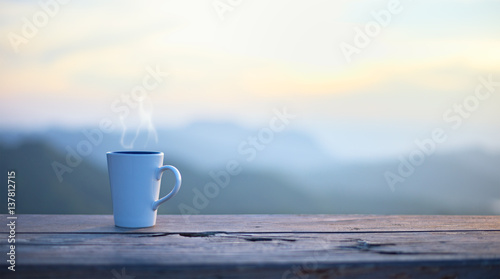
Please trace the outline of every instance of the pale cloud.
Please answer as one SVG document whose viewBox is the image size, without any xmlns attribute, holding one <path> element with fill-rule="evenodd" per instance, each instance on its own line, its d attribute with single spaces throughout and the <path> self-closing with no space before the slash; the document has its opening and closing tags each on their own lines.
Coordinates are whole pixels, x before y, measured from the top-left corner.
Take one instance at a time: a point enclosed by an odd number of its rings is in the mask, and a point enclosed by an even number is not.
<svg viewBox="0 0 500 279">
<path fill-rule="evenodd" d="M 157 65 L 173 74 L 152 98 L 166 111 L 155 110 L 156 116 L 163 115 L 163 123 L 213 117 L 236 119 L 251 118 L 259 119 L 262 108 L 277 103 L 289 103 L 312 116 L 316 110 L 321 116 L 310 121 L 332 117 L 355 117 L 369 121 L 394 117 L 426 121 L 430 119 L 412 107 L 424 108 L 422 96 L 440 96 L 438 101 L 442 102 L 468 92 L 479 74 L 499 73 L 500 55 L 499 20 L 493 17 L 489 8 L 499 2 L 481 1 L 456 4 L 449 1 L 400 1 L 406 8 L 360 55 L 352 64 L 346 63 L 337 44 L 354 36 L 353 27 L 362 27 L 372 18 L 370 12 L 386 7 L 387 1 L 246 1 L 221 22 L 209 1 L 154 1 L 148 2 L 116 1 L 71 2 L 34 37 L 15 54 L 5 36 L 0 43 L 0 96 L 14 106 L 32 97 L 42 103 L 45 98 L 65 97 L 60 100 L 75 115 L 71 118 L 77 123 L 79 118 L 87 115 L 88 108 L 82 104 L 105 103 L 125 92 L 142 77 L 146 65 Z M 3 2 L 6 9 L 0 9 L 0 33 L 19 32 L 22 26 L 21 17 L 29 17 L 38 9 L 37 2 L 12 2 Z M 470 17 L 476 19 L 467 30 L 454 30 L 453 25 L 463 26 L 462 18 L 454 17 L 471 8 L 476 12 Z M 35 120 L 51 124 L 63 115 L 44 114 L 42 110 Z M 436 28 L 449 36 L 439 38 Z M 110 113 L 103 104 L 102 114 Z M 375 109 L 373 103 L 385 109 Z M 431 108 L 440 110 L 437 104 Z M 442 7 L 450 8 L 444 13 Z"/>
</svg>

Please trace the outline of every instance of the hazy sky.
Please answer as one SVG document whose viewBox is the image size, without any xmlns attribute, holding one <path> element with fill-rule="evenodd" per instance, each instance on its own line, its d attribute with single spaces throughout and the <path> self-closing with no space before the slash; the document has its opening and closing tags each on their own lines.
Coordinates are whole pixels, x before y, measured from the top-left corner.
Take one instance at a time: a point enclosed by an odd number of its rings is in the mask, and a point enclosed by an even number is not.
<svg viewBox="0 0 500 279">
<path fill-rule="evenodd" d="M 43 7 L 36 1 L 0 1 L 0 127 L 19 127 L 34 129 L 50 126 L 77 127 L 83 125 L 96 125 L 104 116 L 117 121 L 123 101 L 149 74 L 147 68 L 170 74 L 161 78 L 161 84 L 148 91 L 140 113 L 135 106 L 124 120 L 135 124 L 141 116 L 149 117 L 156 127 L 185 125 L 194 121 L 205 120 L 231 121 L 255 127 L 264 127 L 272 114 L 272 109 L 286 107 L 297 116 L 292 127 L 308 132 L 334 153 L 377 155 L 409 149 L 414 139 L 427 136 L 436 127 L 449 127 L 442 114 L 474 93 L 481 76 L 500 80 L 500 1 L 453 1 L 449 0 L 393 1 L 210 1 L 73 1 L 64 5 L 42 0 L 48 7 Z M 460 128 L 450 132 L 449 146 L 477 145 L 500 149 L 500 87 L 496 87 L 496 92 L 478 105 Z M 358 50 L 347 58 L 341 48 L 347 44 Z M 367 36 L 368 42 L 361 40 L 359 36 Z"/>
</svg>

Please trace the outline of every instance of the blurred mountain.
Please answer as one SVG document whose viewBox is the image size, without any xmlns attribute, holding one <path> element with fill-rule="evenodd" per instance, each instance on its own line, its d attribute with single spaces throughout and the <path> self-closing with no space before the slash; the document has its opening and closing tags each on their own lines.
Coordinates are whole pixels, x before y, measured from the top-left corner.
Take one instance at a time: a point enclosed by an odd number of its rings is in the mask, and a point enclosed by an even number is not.
<svg viewBox="0 0 500 279">
<path fill-rule="evenodd" d="M 0 176 L 3 181 L 7 181 L 7 172 L 13 169 L 16 173 L 16 213 L 38 213 L 55 214 L 59 213 L 100 214 L 104 213 L 108 214 L 112 213 L 110 193 L 107 174 L 104 170 L 84 161 L 70 173 L 64 176 L 64 180 L 60 183 L 52 167 L 52 162 L 64 162 L 65 158 L 63 154 L 46 143 L 30 139 L 19 145 L 8 147 L 0 145 Z M 7 213 L 6 198 L 1 198 L 0 203 L 0 213 Z"/>
<path fill-rule="evenodd" d="M 393 192 L 384 177 L 386 170 L 396 174 L 401 159 L 348 162 L 329 157 L 308 135 L 297 131 L 285 131 L 275 134 L 273 139 L 260 150 L 256 150 L 254 158 L 237 151 L 239 147 L 260 132 L 228 123 L 203 123 L 199 122 L 186 127 L 158 131 L 158 143 L 149 143 L 146 149 L 164 151 L 165 163 L 175 165 L 183 174 L 183 183 L 180 193 L 160 208 L 159 213 L 181 214 L 180 208 L 189 208 L 200 214 L 275 213 L 336 213 L 411 214 L 500 214 L 500 154 L 491 153 L 478 149 L 472 149 L 446 153 L 436 153 L 427 157 L 422 165 L 415 168 L 413 173 L 394 186 Z M 119 132 L 103 134 L 97 144 L 92 144 L 90 152 L 72 172 L 65 174 L 61 183 L 51 166 L 52 162 L 64 162 L 69 149 L 75 150 L 80 143 L 89 139 L 85 134 L 92 134 L 92 129 L 70 131 L 52 129 L 44 133 L 20 134 L 0 132 L 0 152 L 1 180 L 6 181 L 7 170 L 16 170 L 18 213 L 36 213 L 111 214 L 111 202 L 105 155 L 105 151 L 122 150 Z M 206 184 L 215 181 L 208 173 L 223 171 L 228 160 L 235 160 L 241 165 L 242 173 L 230 177 L 230 183 L 216 194 L 204 193 Z M 162 196 L 168 192 L 174 178 L 167 176 L 162 183 Z M 205 203 L 202 208 L 197 208 L 193 199 L 200 201 L 199 193 L 204 196 Z M 0 213 L 6 213 L 6 199 L 0 199 Z M 94 133 L 94 140 L 99 138 Z"/>
<path fill-rule="evenodd" d="M 338 213 L 410 214 L 500 214 L 500 155 L 487 153 L 480 150 L 467 150 L 462 152 L 441 154 L 437 153 L 426 158 L 425 164 L 416 167 L 413 173 L 401 182 L 394 185 L 394 191 L 392 191 L 384 176 L 385 171 L 391 171 L 398 176 L 397 168 L 401 162 L 397 159 L 378 162 L 363 162 L 332 165 L 308 174 L 313 180 L 316 185 L 311 185 L 319 195 L 316 200 L 329 199 L 334 203 L 329 210 Z"/>
<path fill-rule="evenodd" d="M 225 122 L 196 122 L 187 126 L 167 129 L 157 130 L 158 142 L 146 139 L 147 131 L 142 131 L 134 144 L 134 150 L 158 150 L 165 153 L 165 159 L 168 163 L 169 158 L 181 158 L 195 167 L 208 171 L 223 165 L 230 159 L 247 160 L 249 155 L 239 153 L 239 147 L 243 144 L 245 149 L 256 149 L 249 142 L 249 138 L 258 138 L 259 129 L 252 129 Z M 251 165 L 258 165 L 258 169 L 265 167 L 287 171 L 293 170 L 297 171 L 322 165 L 333 160 L 327 156 L 322 148 L 309 136 L 301 132 L 290 130 L 286 130 L 274 134 L 271 142 L 267 144 L 258 143 L 264 146 L 264 150 L 258 150 L 257 155 Z M 113 151 L 126 149 L 120 144 L 122 137 L 121 131 L 117 128 L 111 133 L 104 133 L 100 132 L 95 128 L 72 130 L 71 131 L 57 128 L 53 128 L 44 132 L 17 134 L 1 133 L 0 142 L 11 145 L 21 139 L 32 138 L 36 140 L 43 140 L 54 148 L 69 147 L 75 148 L 81 141 L 88 141 L 89 136 L 97 138 L 96 133 L 101 133 L 102 138 L 97 145 L 92 145 L 92 151 L 88 158 L 94 163 L 100 166 L 106 166 L 106 159 L 104 154 L 108 151 Z M 130 142 L 127 133 L 124 137 L 126 144 Z"/>
<path fill-rule="evenodd" d="M 52 167 L 53 162 L 65 163 L 64 147 L 55 149 L 45 142 L 30 139 L 23 143 L 13 146 L 0 145 L 2 180 L 7 181 L 7 171 L 16 170 L 16 213 L 56 214 L 108 214 L 112 213 L 109 182 L 106 168 L 92 164 L 91 160 L 84 160 L 69 173 L 65 173 L 60 183 Z M 169 164 L 173 164 L 179 169 L 183 177 L 182 190 L 171 200 L 160 207 L 159 213 L 180 214 L 179 205 L 183 204 L 205 214 L 226 213 L 298 213 L 322 210 L 315 203 L 313 199 L 296 187 L 289 187 L 288 182 L 282 180 L 281 176 L 271 173 L 257 173 L 247 172 L 230 178 L 228 185 L 215 197 L 203 197 L 209 202 L 201 211 L 192 203 L 197 189 L 204 196 L 204 185 L 214 180 L 206 173 L 196 170 L 182 160 L 171 158 Z M 173 179 L 167 171 L 166 177 L 162 183 L 161 195 L 166 194 L 173 183 Z M 0 213 L 7 213 L 6 199 L 0 199 Z"/>
</svg>

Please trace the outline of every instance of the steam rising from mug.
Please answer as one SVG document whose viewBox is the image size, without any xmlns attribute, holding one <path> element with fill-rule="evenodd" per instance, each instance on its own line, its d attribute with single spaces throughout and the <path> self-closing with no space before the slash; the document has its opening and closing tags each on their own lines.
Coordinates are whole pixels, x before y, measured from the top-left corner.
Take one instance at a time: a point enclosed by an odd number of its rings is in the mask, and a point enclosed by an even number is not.
<svg viewBox="0 0 500 279">
<path fill-rule="evenodd" d="M 136 109 L 131 108 L 131 111 L 137 112 L 133 115 L 131 115 L 132 113 L 125 115 L 120 115 L 120 120 L 122 131 L 120 143 L 123 148 L 130 149 L 134 148 L 135 143 L 139 139 L 140 135 L 144 135 L 145 132 L 147 132 L 147 136 L 144 143 L 145 148 L 152 138 L 157 144 L 158 140 L 157 132 L 154 125 L 152 121 L 153 107 L 153 103 L 149 97 L 150 96 L 144 96 L 141 101 L 136 103 Z M 127 140 L 129 134 L 133 134 L 132 140 Z"/>
</svg>

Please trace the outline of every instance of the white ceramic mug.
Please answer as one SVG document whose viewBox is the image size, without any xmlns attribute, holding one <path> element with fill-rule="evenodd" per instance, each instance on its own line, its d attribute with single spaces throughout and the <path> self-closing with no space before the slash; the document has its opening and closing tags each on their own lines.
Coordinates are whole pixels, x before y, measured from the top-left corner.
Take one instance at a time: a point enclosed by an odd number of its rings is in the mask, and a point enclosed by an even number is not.
<svg viewBox="0 0 500 279">
<path fill-rule="evenodd" d="M 163 159 L 164 155 L 162 152 L 142 151 L 118 151 L 116 152 L 107 152 L 107 160 L 113 207 L 114 221 L 116 226 L 131 228 L 138 228 L 154 226 L 156 222 L 157 208 L 163 203 L 174 196 L 179 191 L 181 184 L 181 174 L 175 167 L 168 165 L 163 165 Z M 176 180 L 176 184 L 170 193 L 160 199 L 159 198 L 161 174 L 166 170 L 170 170 L 174 173 Z"/>
</svg>

